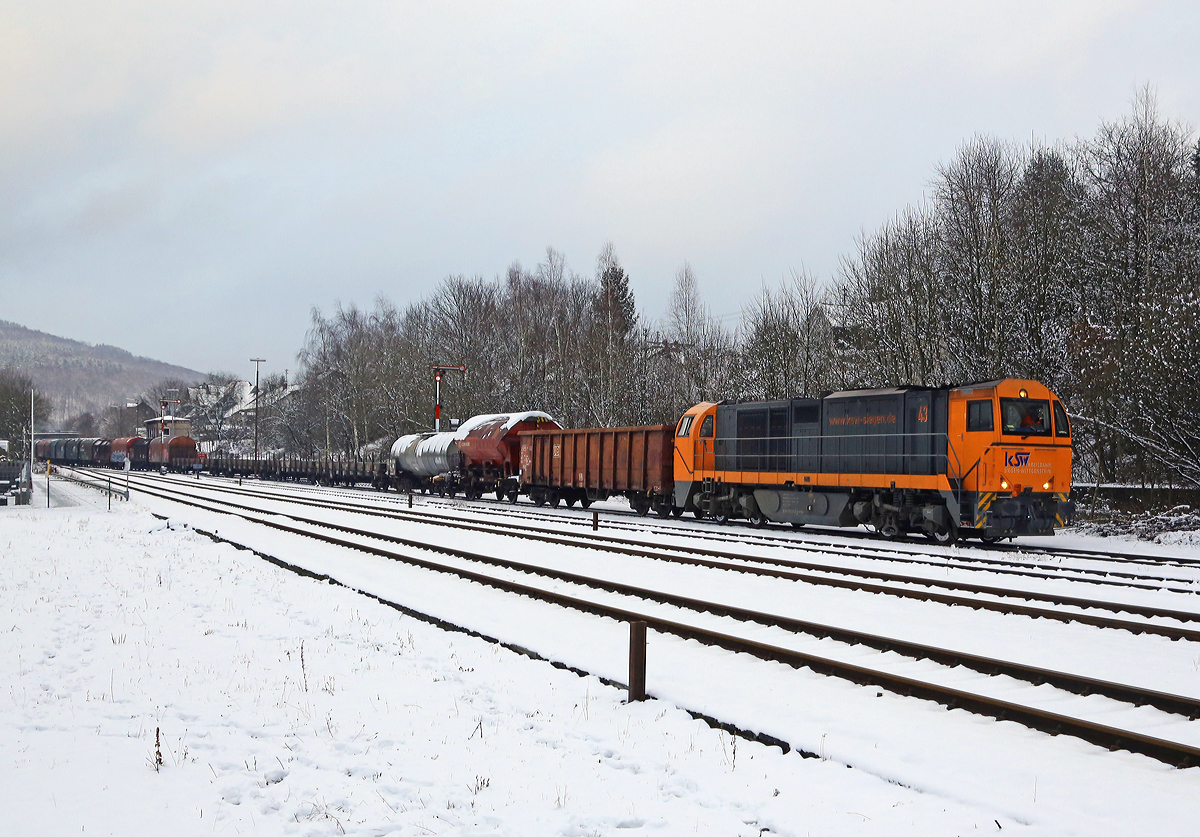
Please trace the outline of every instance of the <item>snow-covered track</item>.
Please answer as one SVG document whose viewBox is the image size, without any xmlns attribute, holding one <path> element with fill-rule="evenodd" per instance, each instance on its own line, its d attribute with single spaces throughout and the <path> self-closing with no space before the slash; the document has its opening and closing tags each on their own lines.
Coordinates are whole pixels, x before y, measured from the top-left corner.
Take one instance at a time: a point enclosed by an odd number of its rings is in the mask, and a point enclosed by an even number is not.
<svg viewBox="0 0 1200 837">
<path fill-rule="evenodd" d="M 601 589 L 638 599 L 662 602 L 695 612 L 713 612 L 805 633 L 821 633 L 834 639 L 930 658 L 948 665 L 963 665 L 983 671 L 1002 673 L 1084 694 L 1099 693 L 1136 705 L 1147 705 L 1195 718 L 1200 710 L 1200 701 L 1188 698 L 936 648 L 686 598 L 485 555 L 412 541 L 323 521 L 309 521 L 300 516 L 266 512 L 233 501 L 202 497 L 161 481 L 138 479 L 138 490 L 161 499 L 236 516 L 271 528 L 461 577 L 497 589 L 623 621 L 642 621 L 659 631 L 834 676 L 998 718 L 1013 720 L 1050 733 L 1068 733 L 1110 749 L 1127 749 L 1179 766 L 1200 763 L 1200 748 L 957 689 L 880 670 L 739 637 L 707 628 L 535 586 L 461 566 L 453 566 L 367 543 L 360 539 L 389 542 L 595 589 Z"/>
<path fill-rule="evenodd" d="M 633 511 L 608 509 L 603 513 L 615 525 L 643 531 L 676 534 L 683 532 L 695 537 L 714 540 L 754 541 L 776 545 L 813 546 L 823 549 L 839 546 L 849 549 L 863 549 L 882 554 L 911 555 L 923 546 L 922 540 L 903 537 L 894 540 L 861 528 L 802 527 L 797 529 L 779 524 L 759 526 L 738 519 L 721 525 L 707 519 L 689 520 L 685 517 L 674 521 L 638 515 Z M 1028 561 L 1039 558 L 1077 558 L 1098 562 L 1157 568 L 1174 566 L 1200 568 L 1200 559 L 1171 555 L 1158 555 L 1032 544 L 1018 540 L 1011 543 L 986 544 L 981 542 L 959 541 L 953 545 L 964 561 L 995 566 L 1040 566 Z M 524 502 L 517 504 L 430 497 L 430 503 L 448 508 L 475 507 L 490 513 L 539 520 L 586 522 L 591 516 L 585 511 L 568 508 L 545 508 Z M 1076 572 L 1131 578 L 1170 581 L 1174 579 L 1111 569 L 1075 569 Z M 341 493 L 363 496 L 364 490 L 332 489 Z M 991 555 L 1013 555 L 1017 560 L 997 560 Z M 310 488 L 315 491 L 331 489 Z"/>
<path fill-rule="evenodd" d="M 738 519 L 721 525 L 707 519 L 693 520 L 684 517 L 673 521 L 640 515 L 628 509 L 606 508 L 603 512 L 607 526 L 634 531 L 686 536 L 705 540 L 746 543 L 751 542 L 774 546 L 825 551 L 836 548 L 895 558 L 924 554 L 918 551 L 933 544 L 922 544 L 921 539 L 889 539 L 861 528 L 839 529 L 816 527 L 794 529 L 773 523 L 760 527 Z M 1037 545 L 1022 541 L 994 544 L 960 541 L 954 545 L 959 568 L 998 572 L 1008 568 L 1036 569 L 1096 576 L 1168 583 L 1182 580 L 1175 577 L 1152 575 L 1142 571 L 1122 571 L 1112 568 L 1064 567 L 1039 563 L 1038 559 L 1083 559 L 1090 562 L 1151 568 L 1175 567 L 1200 568 L 1200 559 L 1175 556 Z M 544 508 L 525 501 L 515 503 L 428 496 L 424 498 L 427 504 L 457 511 L 470 507 L 490 515 L 537 521 L 589 525 L 591 513 L 567 507 Z M 298 482 L 263 480 L 255 485 L 283 487 L 290 491 L 322 496 L 367 497 L 396 501 L 402 495 L 383 493 L 370 487 L 321 486 Z M 214 479 L 232 484 L 237 478 L 219 477 Z M 990 556 L 1015 555 L 1003 560 Z"/>
<path fill-rule="evenodd" d="M 218 491 L 241 496 L 322 508 L 528 539 L 565 546 L 588 547 L 621 554 L 732 571 L 952 605 L 1144 633 L 1158 634 L 1174 639 L 1200 640 L 1200 630 L 1186 625 L 1200 623 L 1200 613 L 1110 600 L 1069 596 L 1026 589 L 972 584 L 961 581 L 840 566 L 833 564 L 775 558 L 690 546 L 675 547 L 588 531 L 569 534 L 529 524 L 489 523 L 450 514 L 431 514 L 426 509 L 410 511 L 402 507 L 384 509 L 374 505 L 284 496 L 277 492 L 229 484 L 197 485 L 188 480 L 175 480 L 182 490 Z M 1096 614 L 1096 610 L 1114 614 L 1128 613 L 1152 619 L 1168 619 L 1183 624 L 1167 624 Z M 1025 604 L 1013 599 L 1044 603 L 1053 607 Z"/>
</svg>

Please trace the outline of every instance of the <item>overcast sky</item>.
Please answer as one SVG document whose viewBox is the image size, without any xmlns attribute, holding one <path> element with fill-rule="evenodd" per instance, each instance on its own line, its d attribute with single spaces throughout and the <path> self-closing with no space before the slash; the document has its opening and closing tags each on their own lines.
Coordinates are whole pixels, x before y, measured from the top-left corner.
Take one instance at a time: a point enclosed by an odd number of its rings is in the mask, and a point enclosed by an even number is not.
<svg viewBox="0 0 1200 837">
<path fill-rule="evenodd" d="M 1195 125 L 1200 108 L 1200 2 L 950 3 L 487 3 L 125 2 L 0 0 L 0 319 L 190 367 L 252 374 L 251 355 L 268 358 L 264 371 L 294 370 L 313 306 L 329 311 L 336 301 L 369 307 L 380 293 L 401 304 L 421 298 L 451 273 L 494 277 L 515 260 L 532 269 L 553 245 L 576 272 L 591 275 L 602 243 L 612 240 L 645 314 L 661 316 L 678 266 L 689 261 L 714 314 L 736 314 L 755 289 L 800 268 L 830 278 L 857 237 L 921 198 L 934 167 L 975 133 L 1022 141 L 1072 139 L 1126 113 L 1138 85 L 1155 87 L 1162 115 Z"/>
</svg>

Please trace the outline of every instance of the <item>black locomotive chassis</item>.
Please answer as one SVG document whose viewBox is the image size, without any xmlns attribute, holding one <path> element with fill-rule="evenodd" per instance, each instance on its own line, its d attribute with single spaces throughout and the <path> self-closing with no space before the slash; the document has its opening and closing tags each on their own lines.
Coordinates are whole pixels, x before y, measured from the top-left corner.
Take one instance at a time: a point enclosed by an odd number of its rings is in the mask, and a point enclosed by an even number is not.
<svg viewBox="0 0 1200 837">
<path fill-rule="evenodd" d="M 849 527 L 865 524 L 889 535 L 920 531 L 943 539 L 948 534 L 996 539 L 1028 535 L 1053 535 L 1055 526 L 1064 526 L 1074 512 L 1074 504 L 1065 495 L 1049 493 L 1035 494 L 1029 489 L 1015 496 L 986 492 L 968 492 L 865 488 L 859 489 L 808 490 L 790 487 L 729 484 L 716 480 L 704 480 L 689 499 L 688 507 L 719 517 L 739 516 L 802 525 Z"/>
</svg>

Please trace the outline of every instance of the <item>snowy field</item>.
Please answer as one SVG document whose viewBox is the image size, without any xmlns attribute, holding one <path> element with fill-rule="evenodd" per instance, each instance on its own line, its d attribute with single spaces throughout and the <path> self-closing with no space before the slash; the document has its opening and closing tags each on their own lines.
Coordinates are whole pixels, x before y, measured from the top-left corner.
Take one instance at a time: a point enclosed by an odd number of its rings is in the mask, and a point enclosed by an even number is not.
<svg viewBox="0 0 1200 837">
<path fill-rule="evenodd" d="M 1088 744 L 667 637 L 651 636 L 649 689 L 658 699 L 626 706 L 622 690 L 465 634 L 443 630 L 343 587 L 307 579 L 192 531 L 196 526 L 403 605 L 608 678 L 624 680 L 626 626 L 490 590 L 435 573 L 164 501 L 138 500 L 107 513 L 97 492 L 55 484 L 56 506 L 0 509 L 0 596 L 4 601 L 4 711 L 0 718 L 0 800 L 7 814 L 3 834 L 514 834 L 968 834 L 1193 834 L 1200 819 L 1200 769 L 1175 770 L 1145 757 L 1106 752 Z M 1131 648 L 1173 660 L 1159 665 L 1164 682 L 1185 687 L 1200 648 L 1130 637 Z M 782 738 L 820 758 L 804 758 L 712 729 L 683 708 Z M 1054 625 L 1063 636 L 1096 630 Z M 169 528 L 149 512 L 169 515 Z"/>
</svg>

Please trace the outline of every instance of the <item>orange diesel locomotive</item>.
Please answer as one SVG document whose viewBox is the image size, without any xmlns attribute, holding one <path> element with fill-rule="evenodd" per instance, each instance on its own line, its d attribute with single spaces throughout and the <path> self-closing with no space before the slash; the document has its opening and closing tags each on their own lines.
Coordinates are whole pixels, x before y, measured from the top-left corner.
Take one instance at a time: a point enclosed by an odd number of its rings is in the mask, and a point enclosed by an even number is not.
<svg viewBox="0 0 1200 837">
<path fill-rule="evenodd" d="M 865 524 L 890 537 L 921 532 L 942 543 L 973 536 L 989 541 L 1023 535 L 1050 535 L 1070 515 L 1071 431 L 1066 412 L 1055 395 L 1036 381 L 1006 379 L 964 386 L 936 388 L 914 387 L 836 392 L 817 399 L 705 403 L 690 408 L 674 428 L 673 483 L 624 491 L 609 480 L 604 447 L 573 442 L 572 436 L 596 431 L 557 431 L 548 455 L 536 446 L 541 432 L 522 434 L 523 483 L 529 488 L 554 488 L 553 497 L 598 499 L 624 493 L 641 514 L 652 508 L 662 516 L 687 512 L 721 521 L 741 517 L 760 525 L 772 522 L 848 527 Z M 663 463 L 648 463 L 642 470 L 655 472 Z M 554 462 L 554 456 L 570 456 L 570 463 Z"/>
</svg>

